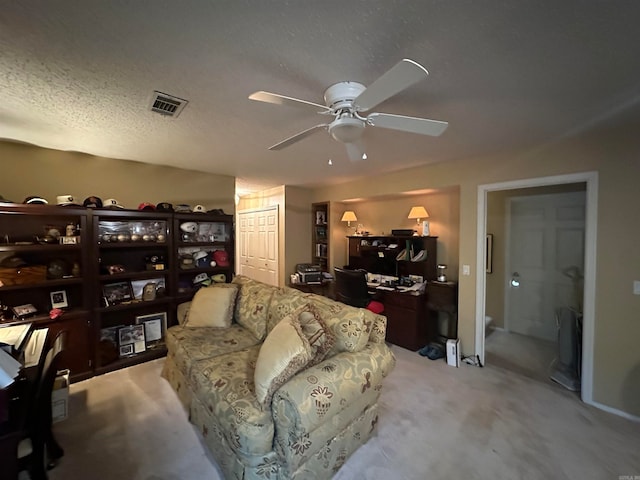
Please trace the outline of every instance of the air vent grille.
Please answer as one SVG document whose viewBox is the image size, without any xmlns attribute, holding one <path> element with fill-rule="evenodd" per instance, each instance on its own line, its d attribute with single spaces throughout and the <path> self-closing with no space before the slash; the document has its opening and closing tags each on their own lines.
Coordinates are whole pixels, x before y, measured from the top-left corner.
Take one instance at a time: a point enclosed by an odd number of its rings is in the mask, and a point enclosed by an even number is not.
<svg viewBox="0 0 640 480">
<path fill-rule="evenodd" d="M 151 101 L 151 110 L 166 116 L 177 117 L 189 101 L 157 91 L 154 91 Z"/>
</svg>

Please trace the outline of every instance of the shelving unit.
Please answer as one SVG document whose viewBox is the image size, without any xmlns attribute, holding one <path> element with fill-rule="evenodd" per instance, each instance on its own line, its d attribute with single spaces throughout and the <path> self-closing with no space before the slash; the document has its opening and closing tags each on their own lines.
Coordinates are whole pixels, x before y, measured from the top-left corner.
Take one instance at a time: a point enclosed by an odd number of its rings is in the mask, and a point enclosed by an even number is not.
<svg viewBox="0 0 640 480">
<path fill-rule="evenodd" d="M 173 270 L 175 287 L 173 291 L 177 303 L 189 301 L 196 292 L 198 287 L 194 282 L 198 275 L 204 275 L 208 277 L 207 283 L 214 281 L 212 277 L 217 279 L 219 275 L 224 276 L 224 281 L 228 283 L 232 280 L 234 269 L 234 246 L 233 215 L 219 215 L 199 213 L 176 213 L 173 218 L 174 223 L 175 241 L 174 252 L 176 260 L 176 266 Z M 220 256 L 216 262 L 216 250 L 223 258 L 226 254 L 227 264 L 221 265 Z M 197 260 L 194 256 L 203 255 Z"/>
<path fill-rule="evenodd" d="M 87 249 L 83 247 L 89 235 L 89 216 L 84 208 L 32 205 L 0 204 L 0 261 L 4 266 L 0 267 L 0 304 L 5 306 L 3 324 L 33 323 L 35 329 L 49 327 L 51 339 L 59 331 L 65 329 L 69 331 L 69 344 L 75 347 L 65 352 L 60 367 L 71 369 L 73 381 L 91 377 L 92 361 L 90 351 L 91 300 L 88 286 L 91 275 Z M 53 309 L 52 301 L 58 297 L 65 300 L 66 305 L 64 314 L 56 319 L 51 319 L 49 313 Z M 15 318 L 10 307 L 32 304 L 36 312 L 23 318 Z M 68 225 L 72 231 L 66 244 L 59 244 L 66 235 Z"/>
<path fill-rule="evenodd" d="M 6 316 L 0 320 L 0 326 L 33 322 L 34 328 L 49 327 L 51 339 L 63 328 L 69 331 L 69 343 L 61 367 L 71 369 L 71 380 L 76 381 L 166 355 L 164 332 L 176 322 L 176 306 L 191 299 L 197 288 L 193 283 L 195 275 L 223 276 L 225 282 L 230 282 L 234 274 L 234 232 L 232 215 L 166 213 L 128 210 L 92 209 L 43 205 L 23 205 L 0 203 L 0 262 L 8 257 L 17 257 L 23 262 L 0 267 L 0 303 L 7 307 Z M 228 264 L 211 266 L 211 255 L 206 264 L 186 269 L 180 268 L 184 255 L 192 256 L 195 251 L 213 252 L 224 249 Z M 66 304 L 60 317 L 51 320 L 49 313 L 52 308 L 52 292 L 64 292 Z M 10 307 L 32 304 L 36 312 L 24 318 L 16 318 Z M 140 332 L 126 328 L 141 324 L 144 335 L 144 343 L 128 343 Z M 195 223 L 196 231 L 186 236 L 180 226 L 188 222 Z M 68 225 L 73 227 L 74 239 L 60 243 Z"/>
<path fill-rule="evenodd" d="M 436 270 L 437 256 L 437 237 L 431 236 L 422 237 L 418 236 L 349 236 L 349 265 L 353 268 L 361 268 L 373 273 L 382 273 L 393 276 L 421 275 L 424 280 L 436 280 L 437 274 Z M 426 256 L 424 260 L 415 262 L 404 259 L 396 259 L 400 252 L 406 248 L 408 244 L 413 247 L 415 253 L 421 250 L 426 250 Z"/>
<path fill-rule="evenodd" d="M 172 305 L 170 268 L 173 246 L 172 217 L 170 213 L 100 209 L 93 211 L 93 238 L 91 255 L 95 278 L 93 293 L 94 320 L 93 338 L 95 345 L 95 372 L 99 374 L 157 358 L 166 354 L 164 343 L 164 331 L 174 323 L 174 309 Z M 151 332 L 142 321 L 150 316 L 158 321 L 154 323 L 160 327 L 159 338 L 153 337 L 153 346 L 149 340 Z M 130 326 L 137 326 L 133 332 L 128 331 Z"/>
<path fill-rule="evenodd" d="M 319 265 L 324 272 L 328 271 L 329 262 L 330 216 L 329 202 L 312 203 L 312 245 L 313 249 L 312 254 L 312 263 Z"/>
</svg>

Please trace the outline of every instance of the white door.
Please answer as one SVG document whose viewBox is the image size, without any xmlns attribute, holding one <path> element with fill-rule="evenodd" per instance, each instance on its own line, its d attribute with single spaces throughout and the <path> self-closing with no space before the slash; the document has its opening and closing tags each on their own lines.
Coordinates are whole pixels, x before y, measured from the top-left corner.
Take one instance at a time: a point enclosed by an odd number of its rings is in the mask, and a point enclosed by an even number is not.
<svg viewBox="0 0 640 480">
<path fill-rule="evenodd" d="M 279 261 L 278 254 L 278 208 L 277 206 L 264 209 L 240 212 L 238 216 L 239 232 L 238 231 L 240 257 L 239 262 L 239 272 L 256 280 L 277 286 L 278 282 Z"/>
<path fill-rule="evenodd" d="M 552 341 L 557 341 L 557 328 L 555 320 L 555 309 L 564 306 L 582 309 L 582 284 L 580 280 L 584 272 L 585 192 L 568 193 L 510 198 L 508 261 L 505 328 L 509 331 Z"/>
</svg>

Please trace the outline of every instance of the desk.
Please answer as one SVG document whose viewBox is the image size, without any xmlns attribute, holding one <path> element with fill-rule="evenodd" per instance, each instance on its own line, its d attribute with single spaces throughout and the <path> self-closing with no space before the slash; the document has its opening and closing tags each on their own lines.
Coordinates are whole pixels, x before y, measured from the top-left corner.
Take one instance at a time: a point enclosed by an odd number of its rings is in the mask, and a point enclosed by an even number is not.
<svg viewBox="0 0 640 480">
<path fill-rule="evenodd" d="M 331 280 L 323 280 L 321 284 L 310 283 L 299 283 L 295 284 L 291 283 L 288 285 L 292 288 L 296 289 L 305 293 L 311 293 L 323 296 L 328 298 L 335 299 L 335 293 L 334 289 L 335 283 Z"/>
<path fill-rule="evenodd" d="M 444 312 L 447 316 L 447 339 L 456 339 L 458 336 L 458 319 L 457 314 L 458 292 L 458 284 L 455 282 L 448 282 L 428 281 L 426 289 L 427 307 L 430 311 L 439 312 Z M 437 328 L 429 336 L 433 339 L 440 339 L 441 335 Z M 437 321 L 434 325 L 437 327 Z"/>
<path fill-rule="evenodd" d="M 428 313 L 425 308 L 425 294 L 416 295 L 397 291 L 381 290 L 376 290 L 376 298 L 384 304 L 384 312 L 381 314 L 387 317 L 387 323 L 386 340 L 394 344 L 415 351 L 427 345 L 429 337 L 429 324 Z"/>
</svg>

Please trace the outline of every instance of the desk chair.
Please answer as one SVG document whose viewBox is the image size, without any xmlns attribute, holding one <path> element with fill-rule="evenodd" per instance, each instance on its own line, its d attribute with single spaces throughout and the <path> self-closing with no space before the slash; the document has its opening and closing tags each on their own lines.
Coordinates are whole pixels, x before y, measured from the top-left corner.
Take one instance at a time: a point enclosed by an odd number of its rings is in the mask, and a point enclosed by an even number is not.
<svg viewBox="0 0 640 480">
<path fill-rule="evenodd" d="M 67 331 L 61 331 L 57 335 L 43 360 L 36 379 L 32 387 L 23 429 L 23 439 L 18 446 L 18 459 L 20 470 L 28 470 L 31 480 L 48 480 L 46 470 L 52 468 L 62 456 L 64 452 L 55 439 L 52 430 L 52 411 L 51 396 L 61 357 L 66 347 L 67 339 Z"/>
<path fill-rule="evenodd" d="M 355 307 L 366 308 L 376 313 L 381 313 L 385 310 L 382 303 L 375 300 L 368 292 L 366 271 L 362 270 L 350 270 L 334 267 L 335 279 L 335 290 L 336 300 Z"/>
</svg>

